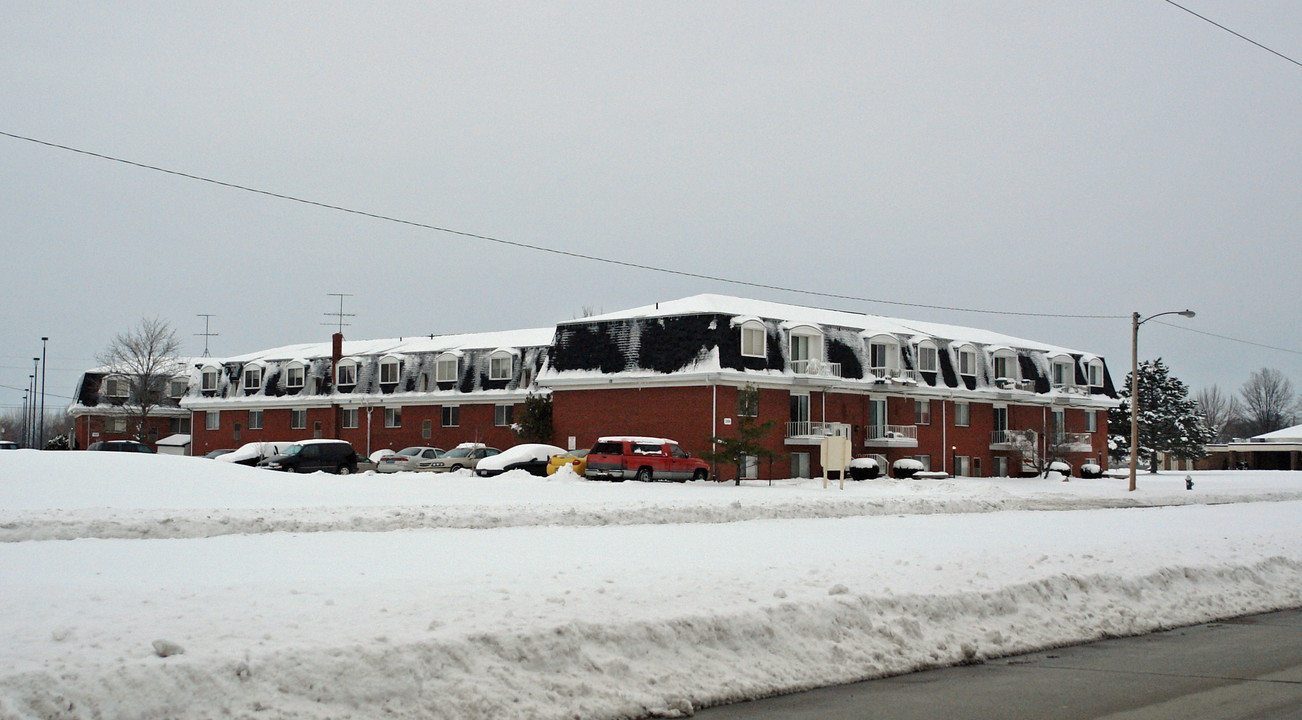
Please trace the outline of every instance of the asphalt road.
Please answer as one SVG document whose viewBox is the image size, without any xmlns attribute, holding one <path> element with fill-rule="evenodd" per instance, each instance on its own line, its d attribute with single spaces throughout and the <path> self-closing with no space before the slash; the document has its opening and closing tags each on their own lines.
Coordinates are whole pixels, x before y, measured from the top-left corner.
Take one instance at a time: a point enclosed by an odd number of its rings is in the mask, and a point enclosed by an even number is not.
<svg viewBox="0 0 1302 720">
<path fill-rule="evenodd" d="M 895 720 L 1018 718 L 1042 720 L 1071 720 L 1105 718 L 1112 720 L 1211 720 L 1302 719 L 1302 610 L 1290 610 L 1217 622 L 1138 637 L 1118 639 L 994 660 L 981 665 L 942 669 L 703 710 L 695 716 L 701 720 L 764 718 L 835 720 L 889 718 Z"/>
</svg>

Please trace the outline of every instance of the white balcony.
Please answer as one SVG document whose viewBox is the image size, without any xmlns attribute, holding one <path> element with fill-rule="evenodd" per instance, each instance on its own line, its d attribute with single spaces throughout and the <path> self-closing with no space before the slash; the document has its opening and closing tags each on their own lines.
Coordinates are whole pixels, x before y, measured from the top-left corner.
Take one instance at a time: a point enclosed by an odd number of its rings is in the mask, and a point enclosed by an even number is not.
<svg viewBox="0 0 1302 720">
<path fill-rule="evenodd" d="M 1091 433 L 1061 432 L 1048 435 L 1050 450 L 1058 452 L 1093 452 Z"/>
<path fill-rule="evenodd" d="M 887 367 L 869 367 L 867 370 L 866 378 L 881 382 L 891 382 L 917 384 L 920 380 L 920 377 L 917 371 L 910 369 Z"/>
<path fill-rule="evenodd" d="M 1025 452 L 1034 450 L 1037 446 L 1038 434 L 1032 430 L 996 430 L 991 433 L 990 450 L 1016 450 Z"/>
<path fill-rule="evenodd" d="M 851 426 L 845 423 L 827 422 L 795 421 L 787 423 L 785 440 L 785 444 L 819 444 L 825 437 L 834 436 L 851 437 Z"/>
<path fill-rule="evenodd" d="M 865 447 L 917 447 L 917 427 L 912 425 L 870 425 L 865 428 L 866 432 Z"/>
<path fill-rule="evenodd" d="M 816 359 L 792 360 L 789 366 L 794 374 L 826 377 L 841 377 L 841 363 L 834 363 Z"/>
</svg>

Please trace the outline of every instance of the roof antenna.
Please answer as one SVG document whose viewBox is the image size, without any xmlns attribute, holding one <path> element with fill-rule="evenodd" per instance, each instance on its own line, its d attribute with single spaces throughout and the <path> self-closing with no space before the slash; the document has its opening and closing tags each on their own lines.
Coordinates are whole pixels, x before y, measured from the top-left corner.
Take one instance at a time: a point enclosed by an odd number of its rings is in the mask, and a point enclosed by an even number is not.
<svg viewBox="0 0 1302 720">
<path fill-rule="evenodd" d="M 334 293 L 327 293 L 328 296 L 339 297 L 339 312 L 327 312 L 322 314 L 328 316 L 332 316 L 337 318 L 335 322 L 320 323 L 323 325 L 338 325 L 338 331 L 341 335 L 344 327 L 352 325 L 344 320 L 347 317 L 355 317 L 355 314 L 344 312 L 344 298 L 353 296 L 352 294 Z"/>
<path fill-rule="evenodd" d="M 219 334 L 209 332 L 209 322 L 210 318 L 216 316 L 211 314 L 199 314 L 196 316 L 205 318 L 205 329 L 203 333 L 196 333 L 195 336 L 200 336 L 204 337 L 204 348 L 202 357 L 209 357 L 210 355 L 208 343 L 208 338 L 218 336 Z"/>
</svg>

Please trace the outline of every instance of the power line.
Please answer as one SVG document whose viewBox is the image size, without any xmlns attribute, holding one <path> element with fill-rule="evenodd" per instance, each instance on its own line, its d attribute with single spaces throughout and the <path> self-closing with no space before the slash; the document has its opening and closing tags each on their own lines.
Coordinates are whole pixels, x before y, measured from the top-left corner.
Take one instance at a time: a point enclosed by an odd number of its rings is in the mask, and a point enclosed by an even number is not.
<svg viewBox="0 0 1302 720">
<path fill-rule="evenodd" d="M 1169 4 L 1237 37 L 1296 65 L 1302 66 L 1302 62 L 1287 56 L 1249 38 L 1188 8 L 1170 0 L 1164 0 Z"/>
<path fill-rule="evenodd" d="M 7 132 L 0 130 L 0 135 L 36 144 L 228 188 L 403 225 L 420 228 L 522 249 L 636 269 L 741 286 L 865 303 L 992 315 L 1055 318 L 1088 319 L 1128 319 L 1128 315 L 1046 313 L 979 309 L 879 299 L 823 292 L 715 276 L 671 268 L 637 263 L 467 232 L 274 192 L 169 169 Z"/>
<path fill-rule="evenodd" d="M 1154 320 L 1153 323 L 1165 326 L 1203 335 L 1248 345 L 1298 355 L 1302 355 L 1302 351 L 1264 344 L 1200 330 L 1180 325 Z"/>
</svg>

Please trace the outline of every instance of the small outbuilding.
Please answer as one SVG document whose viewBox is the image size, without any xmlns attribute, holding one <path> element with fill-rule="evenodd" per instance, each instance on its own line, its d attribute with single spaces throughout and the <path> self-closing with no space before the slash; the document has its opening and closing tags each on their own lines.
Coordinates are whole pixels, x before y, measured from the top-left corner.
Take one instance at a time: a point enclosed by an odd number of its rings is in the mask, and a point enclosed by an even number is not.
<svg viewBox="0 0 1302 720">
<path fill-rule="evenodd" d="M 189 455 L 191 443 L 191 434 L 173 434 L 157 441 L 157 450 L 159 454 L 180 455 Z"/>
</svg>

